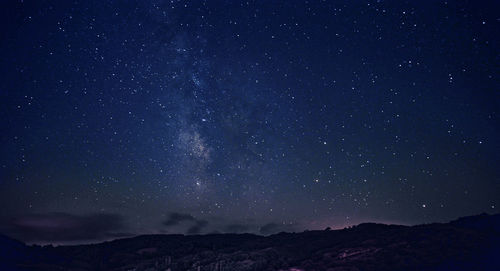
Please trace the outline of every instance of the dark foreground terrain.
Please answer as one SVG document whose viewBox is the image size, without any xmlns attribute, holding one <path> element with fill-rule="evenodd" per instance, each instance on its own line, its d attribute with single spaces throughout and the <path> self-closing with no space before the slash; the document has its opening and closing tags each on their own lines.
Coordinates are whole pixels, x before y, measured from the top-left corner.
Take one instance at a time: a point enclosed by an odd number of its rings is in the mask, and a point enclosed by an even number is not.
<svg viewBox="0 0 500 271">
<path fill-rule="evenodd" d="M 308 231 L 300 233 L 282 233 L 266 237 L 248 234 L 174 235 L 148 235 L 91 245 L 50 247 L 29 246 L 4 236 L 0 236 L 0 270 L 188 270 L 210 270 L 219 271 L 242 270 L 392 270 L 500 270 L 500 214 L 494 215 L 482 215 L 462 218 L 445 224 L 433 224 L 414 226 L 401 226 L 366 223 L 351 228 L 340 230 Z"/>
</svg>

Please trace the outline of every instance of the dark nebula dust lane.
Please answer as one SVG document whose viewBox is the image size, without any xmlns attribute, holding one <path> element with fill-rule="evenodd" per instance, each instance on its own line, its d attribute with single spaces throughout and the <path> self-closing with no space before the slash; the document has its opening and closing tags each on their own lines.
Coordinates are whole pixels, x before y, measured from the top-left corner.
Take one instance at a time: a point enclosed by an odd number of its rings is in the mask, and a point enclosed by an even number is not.
<svg viewBox="0 0 500 271">
<path fill-rule="evenodd" d="M 74 243 L 152 233 L 256 233 L 265 235 L 283 231 L 301 231 L 308 229 L 341 228 L 363 222 L 413 224 L 448 221 L 464 215 L 498 212 L 500 201 L 499 85 L 498 74 L 499 22 L 497 1 L 200 1 L 7 1 L 1 2 L 0 45 L 0 232 L 27 242 L 50 243 Z"/>
</svg>

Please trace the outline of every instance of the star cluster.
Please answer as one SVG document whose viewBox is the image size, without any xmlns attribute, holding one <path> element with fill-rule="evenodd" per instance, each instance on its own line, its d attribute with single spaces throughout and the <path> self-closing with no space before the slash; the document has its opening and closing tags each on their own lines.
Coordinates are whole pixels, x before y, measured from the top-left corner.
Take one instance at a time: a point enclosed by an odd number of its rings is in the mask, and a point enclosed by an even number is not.
<svg viewBox="0 0 500 271">
<path fill-rule="evenodd" d="M 54 230 L 68 224 L 95 225 L 101 215 L 112 221 L 121 234 L 172 233 L 247 232 L 264 233 L 345 226 L 367 221 L 410 224 L 442 221 L 465 215 L 496 211 L 500 200 L 499 157 L 498 22 L 496 1 L 165 1 L 7 1 L 2 4 L 0 51 L 0 128 L 0 202 L 3 207 L 0 230 L 28 240 L 61 241 L 42 237 L 48 232 L 39 228 L 45 220 Z M 116 237 L 108 226 L 97 236 L 70 236 L 63 241 Z"/>
</svg>

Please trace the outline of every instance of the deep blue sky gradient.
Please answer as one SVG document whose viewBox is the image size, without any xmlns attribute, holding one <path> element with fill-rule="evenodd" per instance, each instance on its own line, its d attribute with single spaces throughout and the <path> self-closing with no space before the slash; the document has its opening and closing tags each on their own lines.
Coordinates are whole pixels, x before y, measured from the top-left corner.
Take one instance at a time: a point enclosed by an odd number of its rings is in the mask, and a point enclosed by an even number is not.
<svg viewBox="0 0 500 271">
<path fill-rule="evenodd" d="M 107 231 L 132 233 L 186 232 L 196 224 L 199 233 L 236 231 L 263 232 L 261 228 L 279 230 L 298 230 L 345 226 L 367 221 L 411 224 L 433 222 L 484 212 L 495 213 L 500 208 L 499 133 L 498 109 L 500 100 L 498 74 L 499 22 L 497 1 L 248 1 L 3 1 L 0 46 L 0 201 L 2 211 L 0 231 L 30 241 L 53 242 L 47 231 L 65 230 L 66 224 L 76 223 L 85 229 L 88 218 L 104 214 L 119 218 L 119 227 Z M 67 237 L 64 241 L 107 238 L 107 236 Z"/>
</svg>

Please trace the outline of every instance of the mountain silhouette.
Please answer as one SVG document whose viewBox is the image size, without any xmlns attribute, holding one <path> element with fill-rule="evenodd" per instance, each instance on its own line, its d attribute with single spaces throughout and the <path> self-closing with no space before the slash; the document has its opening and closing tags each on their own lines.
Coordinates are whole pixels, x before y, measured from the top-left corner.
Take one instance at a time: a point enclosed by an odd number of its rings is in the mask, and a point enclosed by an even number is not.
<svg viewBox="0 0 500 271">
<path fill-rule="evenodd" d="M 374 270 L 500 270 L 500 214 L 492 215 L 482 214 L 458 219 L 447 223 L 437 223 L 413 226 L 389 225 L 373 223 L 365 223 L 340 230 L 307 231 L 299 233 L 283 233 L 267 236 L 248 234 L 169 235 L 145 235 L 95 244 L 70 246 L 29 246 L 5 236 L 0 236 L 0 270 L 103 270 L 170 271 L 185 270 L 200 271 L 279 270 L 286 271 L 313 270 L 341 271 Z"/>
</svg>

